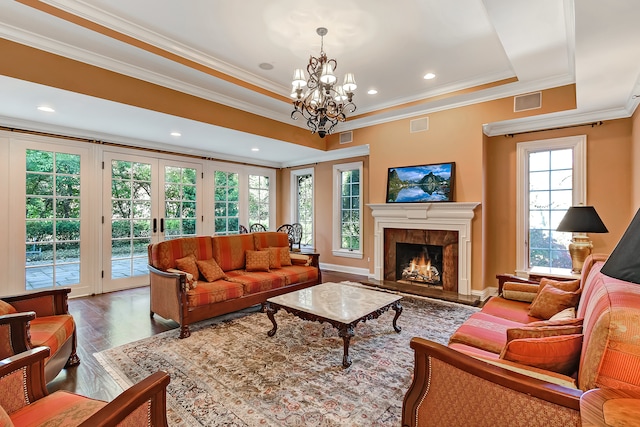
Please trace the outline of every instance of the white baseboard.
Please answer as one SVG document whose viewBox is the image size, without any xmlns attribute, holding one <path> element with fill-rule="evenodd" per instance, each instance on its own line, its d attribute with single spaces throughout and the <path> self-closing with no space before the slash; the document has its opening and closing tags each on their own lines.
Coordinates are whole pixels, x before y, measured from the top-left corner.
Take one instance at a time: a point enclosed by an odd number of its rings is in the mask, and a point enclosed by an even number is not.
<svg viewBox="0 0 640 427">
<path fill-rule="evenodd" d="M 498 288 L 496 287 L 488 287 L 480 291 L 472 290 L 472 295 L 478 296 L 482 302 L 483 301 L 484 301 L 490 297 L 498 294 Z"/>
<path fill-rule="evenodd" d="M 370 277 L 369 270 L 364 268 L 350 267 L 342 265 L 330 264 L 320 262 L 320 266 L 321 270 L 326 270 L 333 271 L 350 274 L 365 276 Z"/>
</svg>

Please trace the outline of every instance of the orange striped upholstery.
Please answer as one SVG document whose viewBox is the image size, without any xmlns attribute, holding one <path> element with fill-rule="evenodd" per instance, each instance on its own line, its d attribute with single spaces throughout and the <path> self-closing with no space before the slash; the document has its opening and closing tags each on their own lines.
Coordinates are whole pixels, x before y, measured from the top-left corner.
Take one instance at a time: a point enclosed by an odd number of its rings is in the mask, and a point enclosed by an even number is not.
<svg viewBox="0 0 640 427">
<path fill-rule="evenodd" d="M 206 305 L 241 297 L 244 293 L 242 285 L 225 280 L 218 280 L 214 282 L 209 282 L 199 281 L 197 287 L 188 291 L 187 294 L 187 302 L 189 306 L 193 307 Z"/>
<path fill-rule="evenodd" d="M 253 232 L 254 243 L 257 250 L 264 249 L 271 247 L 289 247 L 288 234 L 283 232 Z"/>
<path fill-rule="evenodd" d="M 213 257 L 221 268 L 226 272 L 232 270 L 244 269 L 246 259 L 245 254 L 247 250 L 255 250 L 253 234 L 239 234 L 241 235 L 221 236 L 213 236 L 212 241 Z"/>
<path fill-rule="evenodd" d="M 9 414 L 15 426 L 33 426 L 48 425 L 60 427 L 77 426 L 107 404 L 107 403 L 64 391 L 57 391 L 38 400 L 28 405 L 13 413 Z"/>
<path fill-rule="evenodd" d="M 506 331 L 510 328 L 516 328 L 522 326 L 520 323 L 486 314 L 483 312 L 473 313 L 471 317 L 461 325 L 451 337 L 449 343 L 458 343 L 480 348 L 489 352 L 500 353 L 504 347 L 507 341 L 507 336 Z"/>
<path fill-rule="evenodd" d="M 0 390 L 3 390 L 0 394 L 0 405 L 9 415 L 29 404 L 28 398 L 25 392 L 26 372 L 26 368 L 22 368 L 14 371 L 0 378 Z"/>
<path fill-rule="evenodd" d="M 284 266 L 281 268 L 272 270 L 273 273 L 284 276 L 286 281 L 287 285 L 309 281 L 318 279 L 318 268 L 302 265 L 293 265 L 291 266 Z"/>
<path fill-rule="evenodd" d="M 44 346 L 49 347 L 51 356 L 55 355 L 59 349 L 73 333 L 75 328 L 75 324 L 72 315 L 62 315 L 42 317 L 38 317 L 30 322 L 30 326 L 31 342 L 34 347 L 39 346 Z"/>
<path fill-rule="evenodd" d="M 212 250 L 212 238 L 209 236 L 199 236 L 197 237 L 188 237 L 164 241 L 151 245 L 151 249 L 150 253 L 151 257 L 150 261 L 151 265 L 161 270 L 165 271 L 169 268 L 176 268 L 175 260 L 193 254 L 199 260 L 205 260 L 213 257 Z"/>
<path fill-rule="evenodd" d="M 57 314 L 55 308 L 55 298 L 51 295 L 46 295 L 33 298 L 24 298 L 26 299 L 12 301 L 12 306 L 19 312 L 23 312 L 32 311 L 36 312 L 37 316 L 52 316 Z"/>
<path fill-rule="evenodd" d="M 250 294 L 280 288 L 285 286 L 285 277 L 274 272 L 265 272 L 261 271 L 249 272 L 241 270 L 227 272 L 228 280 L 242 285 L 244 289 L 245 294 Z"/>
<path fill-rule="evenodd" d="M 528 315 L 528 310 L 531 303 L 512 300 L 508 300 L 500 297 L 491 297 L 482 308 L 482 312 L 488 314 L 498 317 L 521 323 L 527 323 L 542 320 Z"/>
</svg>

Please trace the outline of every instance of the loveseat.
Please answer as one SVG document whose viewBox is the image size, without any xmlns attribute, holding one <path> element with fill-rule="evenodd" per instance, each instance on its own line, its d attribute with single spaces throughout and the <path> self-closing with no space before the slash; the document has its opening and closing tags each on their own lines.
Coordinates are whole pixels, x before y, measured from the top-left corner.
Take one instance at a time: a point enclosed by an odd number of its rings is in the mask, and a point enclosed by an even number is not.
<svg viewBox="0 0 640 427">
<path fill-rule="evenodd" d="M 580 426 L 580 397 L 585 391 L 597 388 L 623 389 L 640 392 L 640 286 L 609 277 L 599 272 L 607 257 L 602 255 L 591 255 L 585 262 L 577 289 L 571 290 L 572 283 L 562 283 L 543 279 L 539 284 L 530 284 L 536 289 L 531 298 L 527 298 L 527 286 L 523 284 L 505 284 L 502 296 L 491 298 L 479 312 L 475 313 L 452 335 L 448 347 L 415 336 L 410 343 L 415 352 L 414 377 L 403 403 L 403 426 L 454 426 L 463 425 L 486 426 Z M 532 316 L 540 305 L 540 297 L 547 308 L 564 298 L 564 304 L 572 304 L 570 294 L 579 297 L 575 317 L 545 313 L 543 318 Z M 565 314 L 571 311 L 571 306 L 561 310 Z"/>
<path fill-rule="evenodd" d="M 3 297 L 0 301 L 0 360 L 39 346 L 49 347 L 50 355 L 45 360 L 45 382 L 51 382 L 63 368 L 79 365 L 80 360 L 76 353 L 77 339 L 76 326 L 73 317 L 68 310 L 68 296 L 71 288 L 60 288 L 51 290 L 34 292 L 15 296 Z"/>
<path fill-rule="evenodd" d="M 280 232 L 255 232 L 255 233 L 221 236 L 202 236 L 173 239 L 149 245 L 148 251 L 150 278 L 150 306 L 151 316 L 155 314 L 180 324 L 180 339 L 190 336 L 189 324 L 259 304 L 264 304 L 268 298 L 321 283 L 318 254 L 290 253 L 288 234 Z"/>
</svg>

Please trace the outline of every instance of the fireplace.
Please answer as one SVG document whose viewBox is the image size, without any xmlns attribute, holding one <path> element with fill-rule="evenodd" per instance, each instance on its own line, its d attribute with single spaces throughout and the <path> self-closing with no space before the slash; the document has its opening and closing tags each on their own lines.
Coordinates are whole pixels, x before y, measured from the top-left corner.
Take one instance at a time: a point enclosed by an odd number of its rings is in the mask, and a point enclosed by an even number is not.
<svg viewBox="0 0 640 427">
<path fill-rule="evenodd" d="M 474 216 L 474 209 L 480 204 L 475 202 L 450 202 L 446 203 L 413 203 L 369 204 L 374 218 L 374 279 L 381 281 L 397 281 L 397 269 L 396 242 L 432 246 L 442 246 L 441 285 L 423 285 L 426 286 L 442 286 L 444 290 L 456 292 L 460 295 L 471 296 L 471 223 Z M 395 235 L 400 237 L 389 238 L 388 235 Z"/>
<path fill-rule="evenodd" d="M 399 281 L 405 283 L 420 284 L 439 288 L 447 291 L 458 292 L 458 232 L 450 230 L 385 228 L 384 233 L 384 280 L 391 281 Z"/>
</svg>

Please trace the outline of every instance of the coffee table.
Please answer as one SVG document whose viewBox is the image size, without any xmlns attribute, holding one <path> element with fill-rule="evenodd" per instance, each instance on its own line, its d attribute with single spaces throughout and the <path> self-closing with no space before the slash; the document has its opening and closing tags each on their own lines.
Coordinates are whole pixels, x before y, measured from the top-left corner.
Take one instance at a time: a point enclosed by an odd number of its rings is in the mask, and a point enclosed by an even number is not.
<svg viewBox="0 0 640 427">
<path fill-rule="evenodd" d="M 357 323 L 377 318 L 391 308 L 396 311 L 392 324 L 395 331 L 400 333 L 401 329 L 396 323 L 403 309 L 400 303 L 401 296 L 385 292 L 369 289 L 351 284 L 327 282 L 322 284 L 273 297 L 268 299 L 265 306 L 266 312 L 273 325 L 272 329 L 267 333 L 269 337 L 273 337 L 278 329 L 274 314 L 282 309 L 301 319 L 311 321 L 326 322 L 338 329 L 338 334 L 343 340 L 344 353 L 342 365 L 346 368 L 353 364 L 349 355 L 349 345 L 351 337 L 355 334 L 354 329 Z"/>
</svg>

